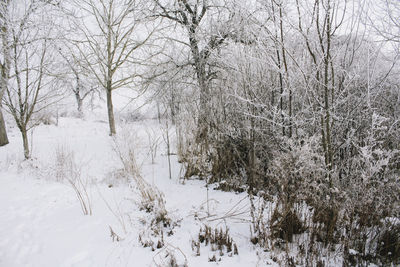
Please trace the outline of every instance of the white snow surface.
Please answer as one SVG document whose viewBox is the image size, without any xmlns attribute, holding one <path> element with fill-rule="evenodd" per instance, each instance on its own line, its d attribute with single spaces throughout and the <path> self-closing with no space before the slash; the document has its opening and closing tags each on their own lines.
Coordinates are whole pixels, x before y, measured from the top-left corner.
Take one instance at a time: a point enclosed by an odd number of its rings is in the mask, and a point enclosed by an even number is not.
<svg viewBox="0 0 400 267">
<path fill-rule="evenodd" d="M 159 122 L 155 120 L 147 120 L 135 122 L 128 125 L 119 125 L 119 132 L 124 128 L 137 133 L 138 160 L 142 165 L 142 174 L 149 184 L 156 185 L 165 196 L 167 210 L 171 219 L 179 224 L 173 230 L 173 236 L 164 236 L 165 244 L 164 248 L 152 250 L 141 245 L 138 240 L 139 234 L 146 230 L 144 221 L 149 220 L 149 214 L 139 209 L 135 201 L 139 199 L 138 192 L 127 181 L 111 176 L 122 166 L 113 148 L 113 140 L 108 134 L 108 124 L 94 116 L 85 119 L 71 118 L 60 118 L 58 126 L 52 125 L 40 125 L 33 130 L 32 138 L 32 160 L 24 160 L 20 135 L 17 128 L 9 128 L 10 144 L 0 148 L 0 267 L 34 266 L 168 266 L 163 263 L 167 252 L 173 253 L 180 264 L 186 260 L 188 266 L 277 266 L 269 257 L 268 252 L 264 252 L 250 243 L 249 218 L 249 201 L 244 193 L 239 194 L 209 189 L 209 211 L 212 216 L 206 219 L 207 190 L 204 181 L 190 180 L 182 184 L 183 171 L 175 156 L 171 156 L 172 168 L 172 180 L 168 176 L 168 164 L 165 147 Z M 55 152 L 57 148 L 64 147 L 73 152 L 86 180 L 90 182 L 87 187 L 91 199 L 93 212 L 91 216 L 83 215 L 75 192 L 67 182 L 56 180 L 51 170 L 55 163 Z M 209 246 L 201 245 L 200 256 L 196 256 L 191 247 L 191 240 L 197 240 L 200 227 L 206 225 L 223 227 L 228 226 L 232 237 L 240 253 L 231 257 L 225 254 L 218 263 L 207 260 L 214 255 Z M 145 130 L 152 129 L 159 137 L 159 146 L 155 162 L 151 164 L 148 148 L 148 137 Z M 110 226 L 123 240 L 114 242 L 110 235 Z M 221 219 L 229 211 L 238 216 L 231 216 Z M 122 225 L 119 220 L 120 214 L 123 219 Z"/>
</svg>

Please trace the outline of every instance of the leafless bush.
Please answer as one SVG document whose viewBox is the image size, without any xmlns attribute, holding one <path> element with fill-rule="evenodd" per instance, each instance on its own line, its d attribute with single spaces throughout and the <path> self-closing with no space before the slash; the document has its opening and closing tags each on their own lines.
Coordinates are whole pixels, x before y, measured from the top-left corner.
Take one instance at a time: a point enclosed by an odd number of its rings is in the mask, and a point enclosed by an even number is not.
<svg viewBox="0 0 400 267">
<path fill-rule="evenodd" d="M 270 244 L 270 237 L 268 223 L 268 219 L 269 215 L 265 213 L 268 211 L 267 205 L 272 204 L 262 197 L 258 199 L 257 206 L 252 195 L 250 198 L 250 214 L 251 218 L 250 233 L 251 234 L 250 241 L 255 245 L 257 244 L 265 249 L 270 247 L 269 242 Z M 271 209 L 271 206 L 268 208 Z"/>
<path fill-rule="evenodd" d="M 146 132 L 148 139 L 149 149 L 149 153 L 151 157 L 151 163 L 153 164 L 155 163 L 155 159 L 157 155 L 157 152 L 160 141 L 160 136 L 158 136 L 155 130 L 151 128 L 146 128 Z"/>
<path fill-rule="evenodd" d="M 138 145 L 137 136 L 132 133 L 128 131 L 122 131 L 120 135 L 114 138 L 114 150 L 118 156 L 120 160 L 123 165 L 125 173 L 128 174 L 135 184 L 140 194 L 141 198 L 139 208 L 144 210 L 148 212 L 154 212 L 161 215 L 166 213 L 164 196 L 158 189 L 155 185 L 151 185 L 145 181 L 141 174 L 141 167 L 137 160 L 137 155 Z"/>
<path fill-rule="evenodd" d="M 54 174 L 56 180 L 62 182 L 66 181 L 72 188 L 76 194 L 77 197 L 84 215 L 92 215 L 92 205 L 90 195 L 88 191 L 88 184 L 89 180 L 87 176 L 83 176 L 82 171 L 82 167 L 78 166 L 75 159 L 73 151 L 69 150 L 64 146 L 58 146 L 55 151 L 55 163 Z"/>
<path fill-rule="evenodd" d="M 145 181 L 141 174 L 140 166 L 137 161 L 138 146 L 137 145 L 137 136 L 128 131 L 121 131 L 120 135 L 114 138 L 114 149 L 124 167 L 124 171 L 134 183 L 140 196 L 140 199 L 138 205 L 140 210 L 143 210 L 152 215 L 143 220 L 143 225 L 145 229 L 140 235 L 139 240 L 142 245 L 146 247 L 163 247 L 164 245 L 163 236 L 165 231 L 169 235 L 173 233 L 172 228 L 176 226 L 176 223 L 172 222 L 165 207 L 165 202 L 163 193 L 154 185 L 152 185 Z M 152 239 L 158 239 L 155 241 Z"/>
</svg>

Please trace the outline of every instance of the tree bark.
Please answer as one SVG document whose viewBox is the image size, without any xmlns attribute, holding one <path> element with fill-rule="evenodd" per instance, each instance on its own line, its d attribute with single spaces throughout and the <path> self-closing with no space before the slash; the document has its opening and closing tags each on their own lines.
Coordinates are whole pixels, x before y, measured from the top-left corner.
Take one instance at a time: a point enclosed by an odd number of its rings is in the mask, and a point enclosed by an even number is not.
<svg viewBox="0 0 400 267">
<path fill-rule="evenodd" d="M 0 146 L 7 145 L 9 142 L 6 130 L 4 118 L 2 111 L 2 106 L 1 102 L 3 98 L 4 94 L 7 89 L 10 69 L 11 60 L 10 55 L 10 46 L 7 39 L 8 35 L 8 22 L 9 16 L 8 12 L 10 1 L 6 0 L 7 1 L 2 1 L 0 9 L 1 31 L 2 54 L 3 54 L 4 61 L 0 63 L 1 74 L 0 81 L 1 82 L 0 87 Z"/>
<path fill-rule="evenodd" d="M 21 130 L 20 128 L 23 140 L 24 155 L 25 159 L 29 159 L 30 158 L 29 143 L 28 144 L 27 130 L 23 128 Z"/>
<path fill-rule="evenodd" d="M 74 92 L 75 93 L 75 97 L 77 102 L 77 109 L 80 114 L 82 113 L 82 108 L 83 100 L 80 95 L 81 88 L 79 75 L 78 72 L 75 72 L 76 80 L 76 88 Z"/>
<path fill-rule="evenodd" d="M 208 124 L 210 111 L 209 108 L 209 103 L 210 99 L 209 92 L 208 88 L 206 84 L 207 83 L 202 80 L 199 81 L 200 93 L 200 108 L 199 112 L 198 131 L 198 135 L 202 140 L 207 142 L 208 138 Z"/>
<path fill-rule="evenodd" d="M 200 50 L 198 46 L 198 41 L 196 37 L 196 28 L 199 22 L 197 22 L 189 27 L 189 40 L 191 51 L 195 64 L 195 70 L 198 84 L 200 91 L 200 106 L 198 122 L 198 138 L 202 141 L 207 141 L 208 137 L 208 122 L 207 124 L 209 113 L 208 105 L 209 101 L 209 86 L 206 75 L 205 63 L 205 59 Z M 197 18 L 194 19 L 197 21 Z"/>
<path fill-rule="evenodd" d="M 331 25 L 330 14 L 331 10 L 330 1 L 328 0 L 327 4 L 326 17 L 325 21 L 326 25 L 326 45 L 324 59 L 324 80 L 323 84 L 324 92 L 324 107 L 325 111 L 324 122 L 325 125 L 320 125 L 325 128 L 325 135 L 326 139 L 324 140 L 326 145 L 326 156 L 325 154 L 327 166 L 329 170 L 332 170 L 333 164 L 333 156 L 331 140 L 331 130 L 330 126 L 331 122 L 329 99 L 329 68 L 331 57 L 330 51 L 331 45 Z M 321 42 L 321 46 L 323 49 L 323 45 Z"/>
<path fill-rule="evenodd" d="M 110 136 L 112 136 L 116 134 L 114 117 L 112 99 L 112 88 L 113 90 L 112 84 L 113 78 L 112 80 L 113 74 L 113 55 L 114 57 L 112 50 L 112 28 L 111 15 L 113 8 L 113 1 L 109 1 L 109 12 L 107 15 L 106 21 L 108 31 L 107 32 L 107 66 L 106 64 L 107 70 L 106 90 L 107 98 L 107 104 L 108 116 L 110 132 Z"/>
<path fill-rule="evenodd" d="M 110 87 L 106 89 L 107 95 L 107 104 L 108 116 L 110 132 L 110 136 L 112 136 L 116 134 L 115 125 L 114 114 L 113 109 L 112 98 L 111 81 L 107 82 L 107 87 Z"/>
<path fill-rule="evenodd" d="M 0 146 L 3 146 L 8 144 L 9 142 L 7 135 L 3 114 L 1 108 L 1 104 L 0 107 Z"/>
<path fill-rule="evenodd" d="M 79 92 L 75 92 L 75 96 L 77 103 L 77 111 L 80 113 L 82 113 L 82 109 L 83 101 L 80 96 Z"/>
</svg>

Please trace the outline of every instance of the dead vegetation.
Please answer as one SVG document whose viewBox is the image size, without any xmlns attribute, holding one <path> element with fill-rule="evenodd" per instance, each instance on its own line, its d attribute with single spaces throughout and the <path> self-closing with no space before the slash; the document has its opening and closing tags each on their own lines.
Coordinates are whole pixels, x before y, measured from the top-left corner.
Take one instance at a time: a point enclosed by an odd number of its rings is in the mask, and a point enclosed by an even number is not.
<svg viewBox="0 0 400 267">
<path fill-rule="evenodd" d="M 229 228 L 213 228 L 206 225 L 200 228 L 197 238 L 197 240 L 192 240 L 191 243 L 192 250 L 197 257 L 201 255 L 201 246 L 207 247 L 209 246 L 213 256 L 209 257 L 209 261 L 212 262 L 221 261 L 223 256 L 226 255 L 229 257 L 239 254 L 237 245 L 231 237 L 229 232 Z"/>
</svg>

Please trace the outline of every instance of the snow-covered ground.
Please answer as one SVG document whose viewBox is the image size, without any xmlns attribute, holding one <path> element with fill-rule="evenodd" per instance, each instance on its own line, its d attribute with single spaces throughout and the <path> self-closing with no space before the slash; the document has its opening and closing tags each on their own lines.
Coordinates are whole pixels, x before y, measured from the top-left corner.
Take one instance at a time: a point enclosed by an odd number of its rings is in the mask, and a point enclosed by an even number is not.
<svg viewBox="0 0 400 267">
<path fill-rule="evenodd" d="M 207 220 L 207 191 L 204 181 L 193 180 L 182 182 L 183 171 L 175 156 L 171 157 L 173 179 L 169 179 L 168 164 L 165 145 L 160 124 L 155 120 L 148 119 L 119 126 L 119 132 L 134 132 L 136 137 L 135 144 L 138 148 L 138 161 L 141 165 L 142 176 L 151 184 L 157 186 L 164 195 L 169 216 L 176 225 L 171 236 L 163 235 L 165 247 L 153 250 L 148 247 L 144 248 L 138 240 L 139 236 L 149 232 L 147 223 L 151 214 L 139 210 L 137 203 L 139 196 L 132 184 L 114 174 L 123 166 L 113 148 L 113 139 L 108 135 L 108 124 L 94 115 L 87 119 L 69 118 L 60 118 L 58 125 L 41 125 L 35 128 L 32 135 L 32 159 L 24 162 L 20 135 L 17 128 L 9 128 L 10 144 L 0 148 L 0 267 L 29 266 L 166 266 L 167 255 L 173 253 L 179 265 L 186 261 L 188 266 L 277 266 L 269 257 L 268 252 L 264 252 L 250 243 L 249 216 L 249 202 L 244 193 L 239 194 L 208 190 L 208 208 L 211 215 Z M 56 180 L 54 169 L 56 164 L 56 151 L 63 149 L 73 153 L 76 163 L 82 172 L 82 179 L 88 183 L 87 188 L 92 205 L 93 214 L 88 216 L 83 215 L 76 193 L 68 182 Z M 239 255 L 220 255 L 202 244 L 199 257 L 192 249 L 192 240 L 198 240 L 199 230 L 205 225 L 224 228 L 228 227 L 232 237 L 238 248 Z M 149 135 L 159 143 L 154 165 L 152 164 L 149 149 Z M 123 239 L 118 242 L 111 237 L 110 228 Z M 208 262 L 215 253 L 217 262 Z"/>
</svg>

